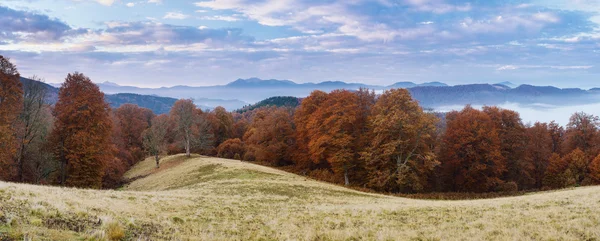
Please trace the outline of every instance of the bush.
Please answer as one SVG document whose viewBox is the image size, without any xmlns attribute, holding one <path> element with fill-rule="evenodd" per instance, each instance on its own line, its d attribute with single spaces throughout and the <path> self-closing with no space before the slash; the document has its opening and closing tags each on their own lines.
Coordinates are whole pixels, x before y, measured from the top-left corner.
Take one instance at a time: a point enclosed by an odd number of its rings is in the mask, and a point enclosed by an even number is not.
<svg viewBox="0 0 600 241">
<path fill-rule="evenodd" d="M 112 222 L 114 223 L 110 223 L 107 227 L 106 232 L 108 239 L 112 241 L 121 240 L 125 237 L 125 233 L 123 229 L 117 222 Z"/>
<path fill-rule="evenodd" d="M 235 154 L 233 159 L 238 160 L 242 160 L 242 159 L 239 153 L 237 153 Z"/>
</svg>

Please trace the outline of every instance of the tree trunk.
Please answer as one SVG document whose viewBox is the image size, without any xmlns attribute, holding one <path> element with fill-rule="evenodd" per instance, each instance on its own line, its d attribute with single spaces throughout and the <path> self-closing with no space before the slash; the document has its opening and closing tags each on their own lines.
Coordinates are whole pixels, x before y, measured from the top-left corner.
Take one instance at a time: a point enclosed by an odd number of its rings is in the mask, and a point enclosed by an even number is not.
<svg viewBox="0 0 600 241">
<path fill-rule="evenodd" d="M 348 174 L 348 170 L 349 169 L 345 168 L 344 173 L 345 182 L 345 186 L 349 186 L 350 184 Z"/>
<path fill-rule="evenodd" d="M 25 146 L 22 142 L 21 145 L 17 159 L 18 168 L 17 179 L 20 182 L 24 182 L 24 174 L 23 176 L 24 168 L 24 150 Z"/>
<path fill-rule="evenodd" d="M 160 168 L 160 162 L 159 164 L 160 159 L 158 154 L 156 154 L 155 157 L 156 164 L 156 168 Z"/>
<path fill-rule="evenodd" d="M 188 137 L 186 140 L 186 156 L 189 158 L 191 156 L 190 149 L 190 141 Z"/>
</svg>

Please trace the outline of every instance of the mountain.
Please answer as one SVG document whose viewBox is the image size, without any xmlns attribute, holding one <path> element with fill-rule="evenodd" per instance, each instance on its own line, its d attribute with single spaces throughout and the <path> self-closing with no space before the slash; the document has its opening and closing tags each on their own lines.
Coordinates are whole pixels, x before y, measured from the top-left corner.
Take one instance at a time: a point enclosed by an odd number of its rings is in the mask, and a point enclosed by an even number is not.
<svg viewBox="0 0 600 241">
<path fill-rule="evenodd" d="M 420 84 L 417 86 L 424 87 L 447 87 L 448 85 L 444 83 L 438 82 L 429 82 L 421 84 Z"/>
<path fill-rule="evenodd" d="M 156 114 L 161 114 L 168 113 L 173 105 L 178 99 L 173 98 L 145 95 L 122 93 L 118 94 L 105 94 L 105 100 L 109 103 L 112 108 L 117 108 L 124 104 L 128 103 L 138 105 L 138 106 L 150 109 Z M 46 87 L 47 91 L 46 103 L 51 104 L 55 104 L 58 100 L 58 95 L 59 89 L 49 84 L 26 78 L 21 78 L 21 81 L 24 86 L 36 83 L 40 83 Z M 211 107 L 201 106 L 199 107 L 205 109 Z"/>
<path fill-rule="evenodd" d="M 226 85 L 226 86 L 230 87 L 241 88 L 259 88 L 272 87 L 270 88 L 277 87 L 284 87 L 297 85 L 296 83 L 288 80 L 277 80 L 273 79 L 269 80 L 263 80 L 256 78 L 251 78 L 249 79 L 239 79 Z"/>
<path fill-rule="evenodd" d="M 500 85 L 505 86 L 510 88 L 514 88 L 519 87 L 511 82 L 507 81 L 504 82 L 502 82 L 494 84 L 495 85 Z"/>
</svg>

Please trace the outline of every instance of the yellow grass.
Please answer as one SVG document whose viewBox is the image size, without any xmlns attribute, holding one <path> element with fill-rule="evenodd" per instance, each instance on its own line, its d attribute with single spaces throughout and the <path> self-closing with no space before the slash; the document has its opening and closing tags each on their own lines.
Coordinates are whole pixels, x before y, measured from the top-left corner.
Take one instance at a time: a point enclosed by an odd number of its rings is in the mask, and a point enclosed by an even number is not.
<svg viewBox="0 0 600 241">
<path fill-rule="evenodd" d="M 190 159 L 180 156 L 164 158 L 160 170 L 155 170 L 153 159 L 146 160 L 127 173 L 127 178 L 136 179 L 121 190 L 100 191 L 15 184 L 0 182 L 0 239 L 67 240 L 108 240 L 121 238 L 125 240 L 600 240 L 600 187 L 589 187 L 495 199 L 466 201 L 425 201 L 363 193 L 324 183 L 270 168 L 232 160 L 196 156 Z"/>
</svg>

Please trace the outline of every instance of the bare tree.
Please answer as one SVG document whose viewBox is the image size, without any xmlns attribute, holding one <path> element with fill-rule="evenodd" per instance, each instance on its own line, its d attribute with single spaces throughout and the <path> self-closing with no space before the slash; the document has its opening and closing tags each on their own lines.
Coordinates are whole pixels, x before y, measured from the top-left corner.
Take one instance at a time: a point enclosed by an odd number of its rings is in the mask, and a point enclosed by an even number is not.
<svg viewBox="0 0 600 241">
<path fill-rule="evenodd" d="M 47 133 L 46 131 L 48 127 L 46 118 L 48 117 L 44 115 L 44 101 L 46 97 L 47 87 L 42 83 L 40 78 L 35 76 L 31 78 L 33 81 L 26 82 L 23 86 L 23 93 L 24 93 L 22 109 L 19 119 L 21 129 L 17 134 L 17 139 L 19 144 L 16 157 L 17 173 L 17 180 L 21 182 L 25 182 L 24 172 L 26 159 L 26 155 L 31 145 L 34 144 L 34 141 Z"/>
<path fill-rule="evenodd" d="M 150 128 L 145 131 L 143 135 L 143 142 L 144 146 L 149 154 L 155 157 L 156 164 L 156 168 L 160 168 L 160 155 L 164 153 L 166 148 L 166 136 L 168 132 L 169 128 L 169 123 L 168 116 L 164 115 L 161 115 L 156 117 L 152 120 Z"/>
</svg>

